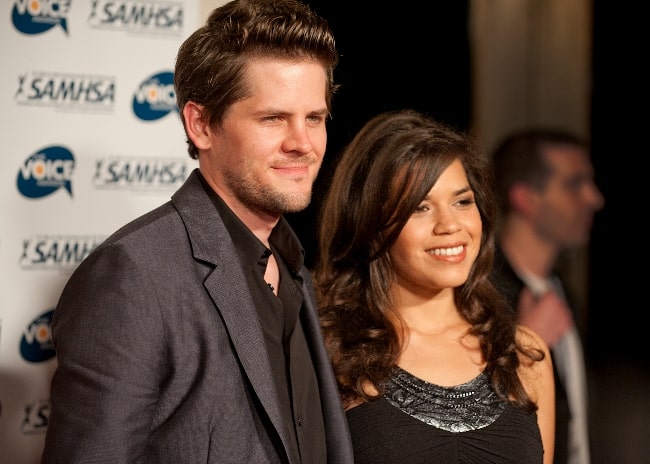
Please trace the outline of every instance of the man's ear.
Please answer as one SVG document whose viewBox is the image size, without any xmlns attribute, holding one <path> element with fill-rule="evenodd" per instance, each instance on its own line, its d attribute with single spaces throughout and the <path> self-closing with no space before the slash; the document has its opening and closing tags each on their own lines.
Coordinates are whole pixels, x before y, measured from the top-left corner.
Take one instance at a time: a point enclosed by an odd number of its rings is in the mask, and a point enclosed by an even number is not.
<svg viewBox="0 0 650 464">
<path fill-rule="evenodd" d="M 509 195 L 509 200 L 512 209 L 527 217 L 536 210 L 537 198 L 537 193 L 530 187 L 523 183 L 516 183 L 510 188 Z"/>
<path fill-rule="evenodd" d="M 183 107 L 183 115 L 186 127 L 187 135 L 198 149 L 209 149 L 211 145 L 210 134 L 210 128 L 208 123 L 203 117 L 203 107 L 189 100 Z"/>
</svg>

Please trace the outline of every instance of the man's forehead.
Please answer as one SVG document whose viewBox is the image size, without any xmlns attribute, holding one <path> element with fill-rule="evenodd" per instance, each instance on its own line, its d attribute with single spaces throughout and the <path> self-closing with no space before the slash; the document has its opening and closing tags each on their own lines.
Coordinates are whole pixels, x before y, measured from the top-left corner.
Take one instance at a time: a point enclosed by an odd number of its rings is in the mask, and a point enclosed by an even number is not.
<svg viewBox="0 0 650 464">
<path fill-rule="evenodd" d="M 589 154 L 584 148 L 572 146 L 550 146 L 545 151 L 547 161 L 555 174 L 564 175 L 593 175 L 593 167 L 589 158 Z"/>
</svg>

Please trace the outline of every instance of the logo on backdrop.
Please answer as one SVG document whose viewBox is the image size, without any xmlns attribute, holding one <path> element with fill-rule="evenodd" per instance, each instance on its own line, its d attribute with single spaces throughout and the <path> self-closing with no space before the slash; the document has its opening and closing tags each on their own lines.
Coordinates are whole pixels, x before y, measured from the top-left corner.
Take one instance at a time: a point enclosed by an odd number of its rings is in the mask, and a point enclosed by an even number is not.
<svg viewBox="0 0 650 464">
<path fill-rule="evenodd" d="M 134 93 L 132 106 L 134 114 L 140 119 L 146 121 L 152 121 L 157 120 L 172 112 L 178 113 L 178 109 L 176 105 L 176 97 L 173 85 L 173 72 L 166 71 L 155 74 L 145 79 Z"/>
<path fill-rule="evenodd" d="M 182 2 L 173 3 L 166 1 L 139 1 L 125 0 L 121 1 L 101 0 L 94 0 L 92 4 L 92 10 L 88 20 L 89 25 L 94 28 L 117 30 L 122 30 L 132 33 L 140 33 L 179 36 L 183 29 L 184 11 Z"/>
<path fill-rule="evenodd" d="M 75 269 L 82 260 L 96 247 L 105 240 L 105 236 L 88 235 L 84 236 L 58 236 L 41 235 L 25 238 L 22 242 L 22 253 L 19 260 L 19 265 L 26 270 L 55 270 L 68 273 Z"/>
<path fill-rule="evenodd" d="M 67 17 L 72 0 L 15 0 L 11 15 L 13 24 L 16 29 L 24 34 L 35 35 L 45 32 L 59 25 L 67 35 L 69 33 L 67 23 Z"/>
<path fill-rule="evenodd" d="M 49 423 L 50 405 L 50 400 L 36 400 L 32 402 L 24 404 L 24 415 L 21 427 L 22 432 L 27 435 L 31 435 L 45 432 Z"/>
<path fill-rule="evenodd" d="M 18 88 L 14 97 L 17 103 L 21 105 L 50 106 L 60 110 L 71 111 L 84 111 L 112 112 L 114 108 L 116 80 L 114 76 L 106 76 L 82 74 L 69 74 L 57 72 L 49 72 L 33 71 L 18 75 Z"/>
<path fill-rule="evenodd" d="M 71 184 L 72 174 L 75 163 L 73 155 L 67 148 L 60 146 L 50 146 L 42 149 L 27 158 L 27 159 L 19 169 L 17 177 L 17 188 L 22 195 L 29 198 L 38 198 L 50 195 L 60 188 L 65 188 L 72 198 L 72 188 Z"/>
<path fill-rule="evenodd" d="M 185 160 L 154 158 L 114 157 L 96 160 L 95 174 L 92 181 L 96 189 L 148 190 L 173 190 L 181 185 L 189 175 L 190 167 Z"/>
<path fill-rule="evenodd" d="M 54 308 L 45 312 L 30 322 L 23 332 L 23 336 L 20 342 L 20 355 L 27 361 L 35 363 L 42 362 L 49 360 L 55 356 L 55 352 L 51 337 L 51 324 Z"/>
</svg>

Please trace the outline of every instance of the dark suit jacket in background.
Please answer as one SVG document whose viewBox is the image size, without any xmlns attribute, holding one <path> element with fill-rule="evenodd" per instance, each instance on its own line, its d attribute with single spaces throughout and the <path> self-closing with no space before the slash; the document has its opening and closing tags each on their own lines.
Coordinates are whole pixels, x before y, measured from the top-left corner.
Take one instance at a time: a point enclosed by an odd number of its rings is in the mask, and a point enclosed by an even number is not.
<svg viewBox="0 0 650 464">
<path fill-rule="evenodd" d="M 569 432 L 569 423 L 571 418 L 571 414 L 566 391 L 560 378 L 552 352 L 551 356 L 553 363 L 556 391 L 555 390 L 556 406 L 555 441 L 554 460 L 554 464 L 565 464 L 568 462 Z M 507 260 L 499 247 L 497 247 L 495 261 L 494 270 L 491 276 L 491 280 L 507 299 L 511 307 L 516 310 L 520 293 L 525 285 L 524 283 L 515 272 Z"/>
<path fill-rule="evenodd" d="M 66 284 L 53 317 L 52 333 L 58 356 L 58 367 L 53 377 L 51 392 L 51 411 L 42 462 L 72 464 L 76 462 L 226 464 L 300 463 L 297 448 L 289 446 L 291 433 L 282 422 L 265 343 L 253 301 L 245 285 L 246 279 L 228 232 L 195 172 L 171 198 L 171 201 L 128 224 L 105 241 L 82 262 Z M 322 339 L 311 278 L 304 266 L 301 273 L 305 298 L 301 317 L 319 383 L 327 439 L 328 463 L 352 463 L 350 439 L 331 366 Z"/>
</svg>

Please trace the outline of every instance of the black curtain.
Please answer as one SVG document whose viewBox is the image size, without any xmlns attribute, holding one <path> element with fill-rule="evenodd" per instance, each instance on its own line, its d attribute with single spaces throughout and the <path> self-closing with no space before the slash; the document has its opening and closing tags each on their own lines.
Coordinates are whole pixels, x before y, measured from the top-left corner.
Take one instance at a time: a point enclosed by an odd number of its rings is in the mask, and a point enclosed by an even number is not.
<svg viewBox="0 0 650 464">
<path fill-rule="evenodd" d="M 650 208 L 643 191 L 648 182 L 646 171 L 648 149 L 644 137 L 648 129 L 647 103 L 648 73 L 645 63 L 648 54 L 646 43 L 647 20 L 644 16 L 612 2 L 596 0 L 594 4 L 593 41 L 593 77 L 591 122 L 592 152 L 597 182 L 605 197 L 605 207 L 596 217 L 590 250 L 590 304 L 588 348 L 595 362 L 604 364 L 612 360 L 627 359 L 641 362 L 650 368 L 650 345 L 645 321 L 650 311 L 648 300 L 648 231 L 646 217 Z"/>
</svg>

